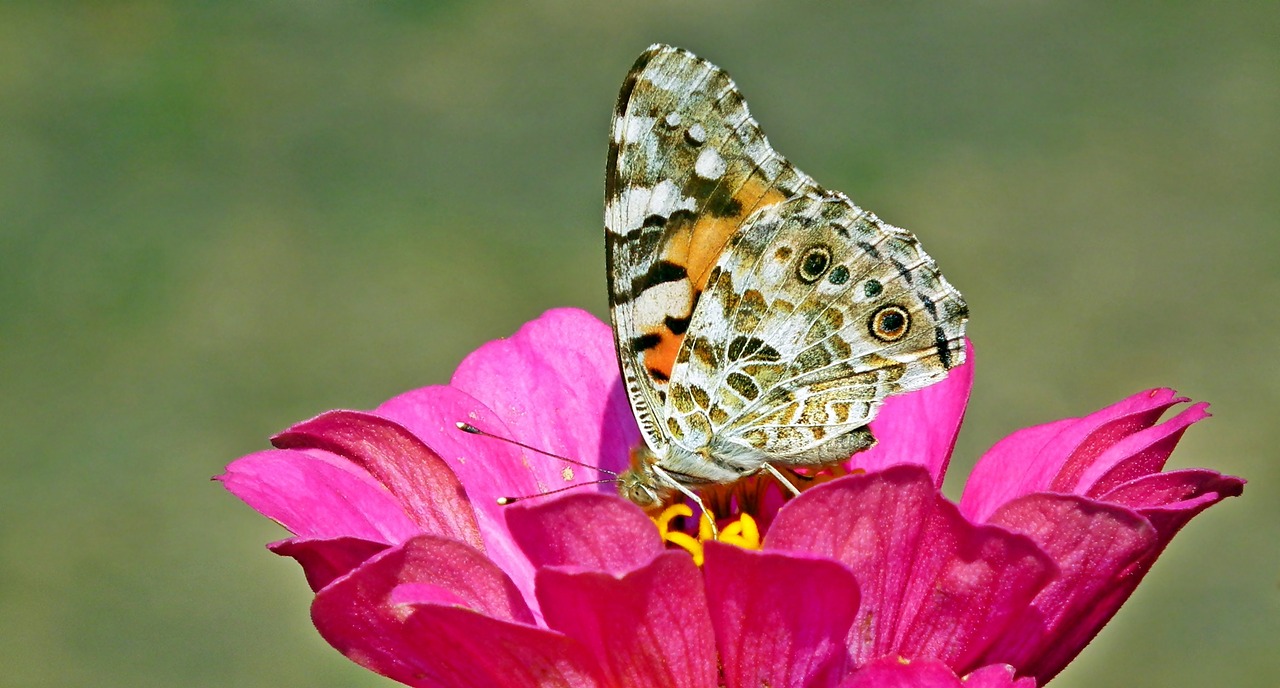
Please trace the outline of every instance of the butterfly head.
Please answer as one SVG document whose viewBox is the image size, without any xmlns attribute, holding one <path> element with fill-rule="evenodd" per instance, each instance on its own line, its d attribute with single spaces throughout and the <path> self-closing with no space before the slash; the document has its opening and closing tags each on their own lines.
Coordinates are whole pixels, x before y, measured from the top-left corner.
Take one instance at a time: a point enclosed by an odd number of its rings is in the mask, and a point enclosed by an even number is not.
<svg viewBox="0 0 1280 688">
<path fill-rule="evenodd" d="M 631 467 L 619 475 L 617 479 L 618 492 L 621 496 L 646 510 L 659 508 L 667 502 L 673 491 L 655 471 L 656 457 L 647 446 L 642 445 L 632 450 Z"/>
</svg>

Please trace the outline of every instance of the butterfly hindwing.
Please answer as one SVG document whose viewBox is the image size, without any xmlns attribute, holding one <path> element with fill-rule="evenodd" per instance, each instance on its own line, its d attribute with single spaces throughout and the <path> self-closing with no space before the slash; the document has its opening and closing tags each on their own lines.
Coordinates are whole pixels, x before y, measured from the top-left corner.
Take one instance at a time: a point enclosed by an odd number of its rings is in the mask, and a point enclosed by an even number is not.
<svg viewBox="0 0 1280 688">
<path fill-rule="evenodd" d="M 675 368 L 666 413 L 674 421 L 668 429 L 685 447 L 709 446 L 713 455 L 734 457 L 745 466 L 767 462 L 813 464 L 839 460 L 868 445 L 870 436 L 864 429 L 886 396 L 918 389 L 941 379 L 949 368 L 963 362 L 963 325 L 968 312 L 959 294 L 945 280 L 911 234 L 884 223 L 838 194 L 806 195 L 759 211 L 748 221 L 717 264 L 690 326 L 690 339 Z"/>
<path fill-rule="evenodd" d="M 616 339 L 627 390 L 639 424 L 651 447 L 665 444 L 666 429 L 658 427 L 669 380 L 700 295 L 727 242 L 753 212 L 801 194 L 819 192 L 815 183 L 773 151 L 727 73 L 682 49 L 656 45 L 641 56 L 624 83 L 614 118 L 606 177 L 606 235 L 610 297 Z"/>
</svg>

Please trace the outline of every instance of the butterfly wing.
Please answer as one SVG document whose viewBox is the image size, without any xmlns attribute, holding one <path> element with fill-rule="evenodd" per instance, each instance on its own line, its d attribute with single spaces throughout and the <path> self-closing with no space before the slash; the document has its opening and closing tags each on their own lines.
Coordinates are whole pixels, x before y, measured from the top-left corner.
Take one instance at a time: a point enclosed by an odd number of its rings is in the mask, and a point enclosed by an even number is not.
<svg viewBox="0 0 1280 688">
<path fill-rule="evenodd" d="M 676 359 L 694 315 L 695 307 L 727 243 L 755 211 L 806 193 L 821 193 L 816 184 L 773 151 L 727 73 L 686 51 L 656 44 L 641 56 L 625 80 L 614 115 L 606 177 L 606 235 L 610 305 L 623 376 L 635 415 L 650 448 L 665 447 L 668 427 L 660 418 Z"/>
<path fill-rule="evenodd" d="M 841 460 L 874 441 L 865 428 L 886 396 L 915 390 L 943 379 L 948 369 L 962 363 L 967 306 L 910 233 L 886 224 L 837 193 L 803 196 L 756 212 L 714 267 L 689 329 L 692 337 L 676 363 L 667 411 L 679 430 L 672 435 L 684 447 L 709 446 L 711 455 L 747 470 L 768 461 L 795 465 L 818 464 Z"/>
</svg>

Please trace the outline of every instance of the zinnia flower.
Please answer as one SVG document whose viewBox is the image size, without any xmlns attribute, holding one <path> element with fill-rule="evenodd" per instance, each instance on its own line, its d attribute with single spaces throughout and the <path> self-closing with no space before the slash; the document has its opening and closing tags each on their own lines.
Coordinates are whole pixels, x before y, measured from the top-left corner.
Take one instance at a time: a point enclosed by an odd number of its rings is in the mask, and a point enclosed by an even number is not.
<svg viewBox="0 0 1280 688">
<path fill-rule="evenodd" d="M 1161 415 L 1187 401 L 1168 390 L 1145 391 L 1095 413 L 1022 430 L 996 444 L 977 464 L 958 506 L 938 492 L 963 415 L 972 379 L 972 362 L 954 370 L 942 384 L 889 400 L 872 426 L 880 444 L 812 480 L 815 485 L 790 501 L 775 487 L 730 493 L 724 501 L 749 515 L 724 527 L 725 539 L 754 549 L 697 538 L 697 521 L 671 510 L 656 522 L 606 484 L 500 507 L 498 497 L 535 494 L 602 478 L 593 471 L 457 429 L 457 421 L 616 473 L 640 438 L 620 382 L 609 328 L 584 311 L 555 310 L 465 358 L 448 385 L 408 391 L 371 412 L 331 411 L 273 437 L 275 448 L 235 460 L 220 479 L 232 493 L 295 534 L 268 547 L 299 562 L 315 593 L 312 618 L 322 637 L 355 662 L 411 686 L 738 687 L 1035 686 L 1055 676 L 1111 618 L 1182 525 L 1208 506 L 1242 492 L 1243 480 L 1202 469 L 1161 472 L 1185 428 L 1207 416 L 1204 403 L 1191 404 L 1161 423 Z"/>
</svg>

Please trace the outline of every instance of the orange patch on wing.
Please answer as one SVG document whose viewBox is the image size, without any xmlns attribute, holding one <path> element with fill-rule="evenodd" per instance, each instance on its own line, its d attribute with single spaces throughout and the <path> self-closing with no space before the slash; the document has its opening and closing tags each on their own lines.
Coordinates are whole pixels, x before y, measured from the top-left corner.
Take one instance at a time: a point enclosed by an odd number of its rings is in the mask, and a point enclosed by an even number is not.
<svg viewBox="0 0 1280 688">
<path fill-rule="evenodd" d="M 708 278 L 730 239 L 750 214 L 760 207 L 777 204 L 786 200 L 786 196 L 779 190 L 753 176 L 734 194 L 733 198 L 741 209 L 736 215 L 716 217 L 705 213 L 691 225 L 667 236 L 663 259 L 685 267 L 695 300 L 705 289 Z M 646 333 L 660 337 L 658 343 L 646 349 L 643 355 L 644 366 L 653 374 L 669 380 L 684 339 L 684 334 L 677 334 L 663 326 Z M 691 317 L 693 303 L 689 303 L 689 309 L 682 317 Z"/>
<path fill-rule="evenodd" d="M 752 176 L 734 195 L 732 199 L 739 204 L 740 210 L 737 215 L 717 217 L 707 214 L 698 218 L 691 227 L 673 234 L 667 241 L 667 251 L 663 258 L 674 263 L 684 266 L 695 293 L 701 293 L 705 288 L 709 275 L 721 256 L 728 241 L 741 226 L 744 220 L 759 207 L 772 205 L 783 202 L 786 198 L 782 192 Z"/>
<path fill-rule="evenodd" d="M 666 379 L 670 378 L 678 352 L 685 335 L 677 335 L 665 327 L 651 333 L 660 337 L 660 341 L 655 345 L 647 349 L 644 353 L 644 364 L 646 369 L 659 374 Z"/>
</svg>

